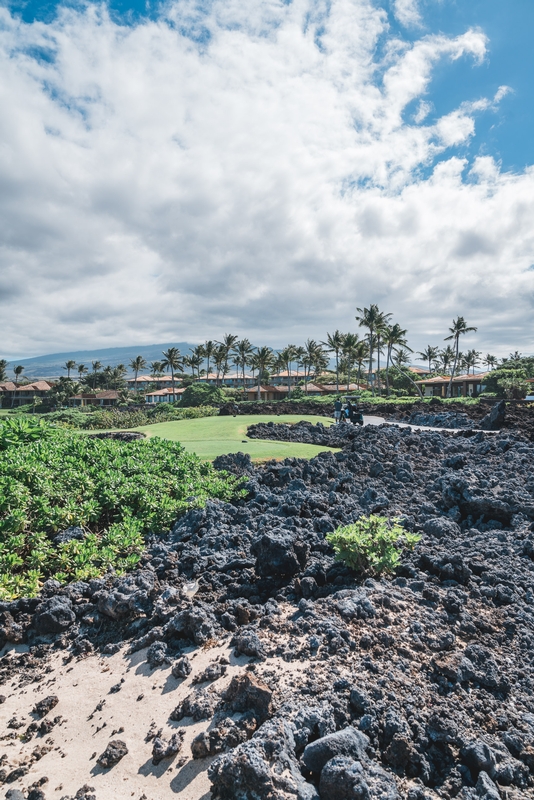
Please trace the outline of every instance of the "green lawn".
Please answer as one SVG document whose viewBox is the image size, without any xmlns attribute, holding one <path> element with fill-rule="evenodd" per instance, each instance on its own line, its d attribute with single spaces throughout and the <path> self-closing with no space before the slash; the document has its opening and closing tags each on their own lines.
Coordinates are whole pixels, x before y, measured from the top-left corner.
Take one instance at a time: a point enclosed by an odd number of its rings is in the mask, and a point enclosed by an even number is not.
<svg viewBox="0 0 534 800">
<path fill-rule="evenodd" d="M 327 426 L 333 422 L 324 417 L 314 416 L 299 417 L 292 415 L 269 416 L 248 415 L 236 417 L 209 417 L 197 419 L 166 422 L 143 426 L 133 429 L 141 431 L 150 437 L 156 436 L 173 441 L 179 441 L 188 451 L 196 453 L 203 459 L 210 460 L 221 454 L 240 452 L 249 453 L 254 461 L 264 461 L 270 459 L 282 460 L 287 457 L 311 458 L 320 452 L 335 449 L 307 444 L 248 439 L 246 435 L 247 427 L 258 422 L 295 423 L 302 419 L 315 423 L 321 422 Z"/>
</svg>

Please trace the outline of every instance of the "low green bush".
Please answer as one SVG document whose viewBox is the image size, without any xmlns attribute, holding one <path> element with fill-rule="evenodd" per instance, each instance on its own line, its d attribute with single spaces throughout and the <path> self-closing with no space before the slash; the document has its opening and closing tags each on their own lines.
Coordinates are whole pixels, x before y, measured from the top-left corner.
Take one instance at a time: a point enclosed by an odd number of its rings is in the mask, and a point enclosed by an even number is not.
<svg viewBox="0 0 534 800">
<path fill-rule="evenodd" d="M 66 428 L 84 430 L 101 430 L 128 429 L 161 422 L 183 419 L 190 419 L 218 415 L 218 408 L 211 406 L 203 406 L 196 408 L 186 408 L 170 403 L 160 403 L 151 407 L 138 407 L 125 411 L 114 408 L 103 410 L 99 409 L 89 411 L 75 408 L 49 413 L 45 419 Z"/>
<path fill-rule="evenodd" d="M 186 388 L 182 396 L 181 402 L 181 406 L 186 407 L 208 406 L 217 403 L 224 403 L 227 399 L 222 389 L 218 387 L 203 383 L 195 383 Z"/>
<path fill-rule="evenodd" d="M 326 535 L 326 539 L 332 546 L 336 555 L 336 560 L 342 561 L 353 570 L 364 573 L 378 575 L 385 572 L 391 572 L 400 564 L 403 548 L 413 549 L 421 537 L 417 534 L 409 533 L 399 524 L 397 519 L 390 519 L 376 515 L 371 515 L 367 517 L 363 517 L 353 524 L 339 528 L 334 532 Z"/>
<path fill-rule="evenodd" d="M 135 567 L 144 548 L 144 535 L 168 530 L 178 516 L 189 508 L 201 506 L 211 497 L 229 500 L 240 495 L 239 480 L 215 470 L 212 465 L 185 451 L 180 444 L 156 438 L 128 443 L 87 437 L 65 430 L 52 430 L 31 443 L 13 442 L 0 454 L 0 599 L 35 595 L 43 581 L 51 576 L 63 583 L 72 580 L 85 580 L 104 573 L 110 568 L 122 572 Z M 85 538 L 58 545 L 53 542 L 53 536 L 71 526 L 81 526 L 86 534 Z"/>
<path fill-rule="evenodd" d="M 20 444 L 24 444 L 45 438 L 51 434 L 51 427 L 43 420 L 38 420 L 34 418 L 21 417 L 6 418 L 0 424 L 0 451 L 5 450 L 9 447 Z"/>
</svg>

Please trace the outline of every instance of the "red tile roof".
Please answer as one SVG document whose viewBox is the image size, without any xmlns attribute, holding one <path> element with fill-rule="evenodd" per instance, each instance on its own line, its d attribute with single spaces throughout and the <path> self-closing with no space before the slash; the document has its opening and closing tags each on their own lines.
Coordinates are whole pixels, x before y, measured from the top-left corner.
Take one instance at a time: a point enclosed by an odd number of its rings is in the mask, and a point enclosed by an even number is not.
<svg viewBox="0 0 534 800">
<path fill-rule="evenodd" d="M 353 383 L 350 383 L 348 391 L 357 391 L 366 389 L 367 387 Z M 337 388 L 335 384 L 321 384 L 321 387 L 326 391 L 331 392 L 335 392 Z M 340 393 L 346 392 L 347 388 L 346 384 L 340 383 L 339 386 Z"/>
<path fill-rule="evenodd" d="M 146 397 L 151 396 L 157 396 L 172 395 L 173 391 L 172 387 L 165 387 L 165 388 L 148 393 L 145 394 Z M 173 393 L 177 395 L 183 393 L 187 390 L 184 388 L 176 388 Z"/>
<path fill-rule="evenodd" d="M 40 380 L 33 383 L 18 387 L 18 390 L 22 390 L 29 391 L 33 390 L 36 391 L 48 391 L 52 388 L 52 384 L 44 380 Z"/>
<path fill-rule="evenodd" d="M 453 383 L 458 382 L 468 381 L 466 382 L 482 380 L 490 374 L 490 372 L 483 372 L 485 373 L 471 374 L 466 374 L 457 376 L 453 378 Z M 446 376 L 442 377 L 437 376 L 437 377 L 426 379 L 423 378 L 418 381 L 423 384 L 444 383 L 448 383 L 450 380 L 450 376 Z"/>
</svg>

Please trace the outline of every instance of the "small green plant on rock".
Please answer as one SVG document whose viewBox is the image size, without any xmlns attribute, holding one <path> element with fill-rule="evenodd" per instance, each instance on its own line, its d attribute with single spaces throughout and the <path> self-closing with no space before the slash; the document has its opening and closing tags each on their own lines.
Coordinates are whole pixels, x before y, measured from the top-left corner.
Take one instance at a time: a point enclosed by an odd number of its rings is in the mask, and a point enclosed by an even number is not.
<svg viewBox="0 0 534 800">
<path fill-rule="evenodd" d="M 392 572 L 400 564 L 402 550 L 406 548 L 412 550 L 420 539 L 419 535 L 406 531 L 399 523 L 398 519 L 394 518 L 390 519 L 376 515 L 371 515 L 367 517 L 362 517 L 356 522 L 347 526 L 341 527 L 326 536 L 327 541 L 331 544 L 336 554 L 336 559 L 342 561 L 348 566 L 356 571 L 376 575 L 386 572 Z"/>
</svg>

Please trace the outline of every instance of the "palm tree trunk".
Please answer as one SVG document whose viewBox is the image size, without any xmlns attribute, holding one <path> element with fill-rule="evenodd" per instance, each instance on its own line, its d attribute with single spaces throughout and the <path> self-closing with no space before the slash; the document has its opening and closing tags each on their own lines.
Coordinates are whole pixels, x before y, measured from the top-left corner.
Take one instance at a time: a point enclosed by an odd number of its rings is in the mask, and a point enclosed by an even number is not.
<svg viewBox="0 0 534 800">
<path fill-rule="evenodd" d="M 339 394 L 339 350 L 336 350 L 336 393 Z"/>
<path fill-rule="evenodd" d="M 371 383 L 372 370 L 373 362 L 373 328 L 370 328 L 369 341 L 369 361 L 368 378 L 368 382 Z M 374 380 L 372 383 L 372 393 L 374 397 L 375 391 Z"/>
<path fill-rule="evenodd" d="M 408 373 L 404 372 L 397 364 L 397 367 L 402 374 L 413 384 L 420 398 L 423 399 L 423 396 L 420 388 L 411 377 Z"/>
<path fill-rule="evenodd" d="M 449 399 L 452 395 L 452 384 L 456 369 L 458 359 L 459 351 L 459 337 L 456 338 L 455 358 L 448 387 L 447 396 Z"/>
<path fill-rule="evenodd" d="M 387 355 L 386 366 L 386 395 L 388 398 L 390 394 L 389 379 L 389 365 L 391 353 L 391 347 L 392 346 L 388 345 Z"/>
<path fill-rule="evenodd" d="M 173 405 L 174 407 L 175 399 L 175 392 L 174 373 L 172 365 L 171 367 L 171 377 L 172 387 L 173 393 L 172 391 L 173 399 Z"/>
<path fill-rule="evenodd" d="M 380 367 L 380 333 L 377 336 L 377 384 L 379 396 L 381 396 Z"/>
</svg>

